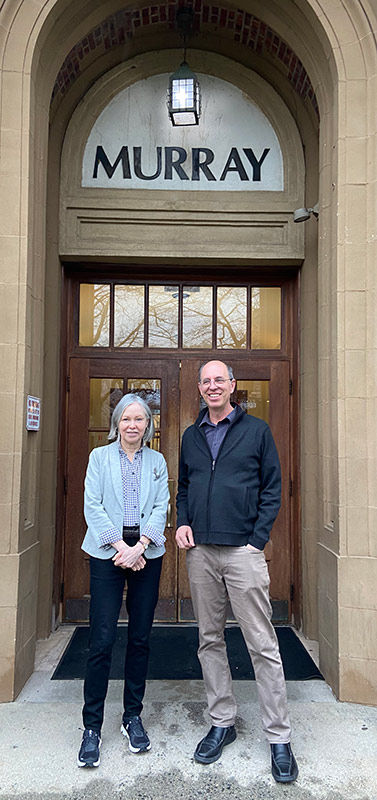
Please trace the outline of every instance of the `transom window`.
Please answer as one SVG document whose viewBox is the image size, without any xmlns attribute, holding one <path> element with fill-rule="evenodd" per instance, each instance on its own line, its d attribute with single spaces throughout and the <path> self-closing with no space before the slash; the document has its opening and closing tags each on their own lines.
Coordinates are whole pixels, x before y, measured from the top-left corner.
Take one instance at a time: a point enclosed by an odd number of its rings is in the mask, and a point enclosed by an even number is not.
<svg viewBox="0 0 377 800">
<path fill-rule="evenodd" d="M 191 349 L 281 350 L 281 286 L 224 285 L 122 284 L 113 282 L 103 283 L 80 283 L 79 306 L 79 346 L 118 349 L 124 348 Z"/>
</svg>

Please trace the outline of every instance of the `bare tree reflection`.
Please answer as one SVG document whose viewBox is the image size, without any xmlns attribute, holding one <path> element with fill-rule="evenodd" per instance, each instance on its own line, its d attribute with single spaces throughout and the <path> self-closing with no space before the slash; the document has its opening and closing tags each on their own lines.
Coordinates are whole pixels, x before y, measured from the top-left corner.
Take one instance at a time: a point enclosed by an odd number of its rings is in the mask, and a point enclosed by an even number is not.
<svg viewBox="0 0 377 800">
<path fill-rule="evenodd" d="M 217 297 L 217 346 L 221 348 L 225 347 L 239 349 L 246 347 L 246 325 L 247 303 L 247 293 L 245 287 L 219 287 Z"/>
<path fill-rule="evenodd" d="M 87 346 L 109 346 L 109 334 L 110 288 L 108 284 L 81 284 L 80 289 L 80 345 Z"/>
<path fill-rule="evenodd" d="M 204 286 L 183 286 L 183 347 L 187 348 L 191 347 L 206 348 L 212 347 L 212 326 L 213 288 Z"/>
<path fill-rule="evenodd" d="M 144 286 L 135 285 L 115 286 L 114 299 L 114 345 L 117 347 L 144 347 Z"/>
<path fill-rule="evenodd" d="M 155 429 L 155 434 L 151 443 L 150 444 L 151 448 L 160 451 L 161 427 L 160 405 L 161 401 L 161 381 L 158 379 L 140 379 L 128 378 L 128 391 L 136 393 L 147 402 L 152 412 Z"/>
<path fill-rule="evenodd" d="M 213 340 L 213 286 L 197 286 L 149 285 L 148 322 L 148 342 L 145 342 L 145 285 L 118 284 L 114 288 L 114 347 L 141 348 L 145 345 L 154 348 L 177 348 L 179 340 L 178 321 L 178 308 L 179 292 L 182 292 L 183 311 L 182 318 L 182 343 L 184 348 L 211 348 Z M 251 287 L 251 309 L 247 301 L 247 288 L 243 286 L 217 286 L 217 319 L 216 348 L 244 349 L 251 344 L 247 340 L 247 317 L 251 315 L 252 338 L 251 349 L 279 349 L 281 345 L 281 287 Z M 110 311 L 110 284 L 82 284 L 80 290 L 80 345 L 109 347 Z"/>
<path fill-rule="evenodd" d="M 117 379 L 101 378 L 90 378 L 90 428 L 98 428 L 109 429 L 111 417 L 114 409 L 117 403 L 123 395 L 123 382 L 122 378 Z"/>
<path fill-rule="evenodd" d="M 173 287 L 169 286 L 169 293 L 167 294 L 164 286 L 149 286 L 149 347 L 178 347 L 178 287 Z"/>
</svg>

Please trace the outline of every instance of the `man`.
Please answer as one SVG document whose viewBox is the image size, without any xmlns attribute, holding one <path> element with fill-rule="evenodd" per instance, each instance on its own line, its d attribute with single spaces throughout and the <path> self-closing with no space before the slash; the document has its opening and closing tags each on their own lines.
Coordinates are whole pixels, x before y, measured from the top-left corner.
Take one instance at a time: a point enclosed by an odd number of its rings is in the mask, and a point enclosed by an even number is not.
<svg viewBox="0 0 377 800">
<path fill-rule="evenodd" d="M 249 415 L 229 400 L 236 385 L 231 368 L 220 361 L 210 361 L 201 367 L 199 378 L 199 391 L 208 407 L 200 412 L 197 421 L 185 431 L 182 442 L 177 508 L 177 525 L 176 540 L 179 548 L 187 550 L 187 564 L 194 610 L 199 628 L 199 655 L 212 725 L 209 732 L 199 743 L 194 754 L 195 760 L 206 765 L 220 758 L 223 747 L 236 739 L 235 721 L 236 707 L 224 637 L 228 596 L 246 643 L 253 664 L 261 709 L 264 731 L 271 747 L 272 775 L 278 783 L 290 783 L 296 779 L 299 771 L 290 746 L 290 726 L 287 709 L 285 680 L 276 635 L 271 622 L 271 608 L 269 600 L 269 578 L 263 550 L 280 506 L 281 480 L 279 459 L 270 429 L 264 421 Z"/>
</svg>

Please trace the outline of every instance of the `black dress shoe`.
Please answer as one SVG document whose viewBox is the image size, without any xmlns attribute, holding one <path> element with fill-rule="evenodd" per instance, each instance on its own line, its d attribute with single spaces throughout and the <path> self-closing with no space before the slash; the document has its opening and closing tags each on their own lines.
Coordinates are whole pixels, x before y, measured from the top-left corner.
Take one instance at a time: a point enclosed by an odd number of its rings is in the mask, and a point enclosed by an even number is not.
<svg viewBox="0 0 377 800">
<path fill-rule="evenodd" d="M 233 726 L 227 727 L 212 726 L 208 733 L 198 744 L 194 754 L 194 759 L 198 762 L 205 764 L 212 763 L 220 758 L 224 746 L 234 741 L 237 735 L 234 725 Z"/>
<path fill-rule="evenodd" d="M 277 782 L 284 783 L 290 783 L 296 780 L 298 773 L 298 767 L 294 756 L 292 752 L 290 743 L 277 743 L 275 744 L 271 744 L 271 755 L 272 775 Z"/>
</svg>

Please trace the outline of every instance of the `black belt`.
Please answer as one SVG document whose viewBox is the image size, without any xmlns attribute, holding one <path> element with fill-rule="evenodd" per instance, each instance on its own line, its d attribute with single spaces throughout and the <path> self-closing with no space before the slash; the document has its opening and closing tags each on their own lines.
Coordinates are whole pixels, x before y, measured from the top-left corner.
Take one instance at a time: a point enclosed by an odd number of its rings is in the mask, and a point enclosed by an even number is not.
<svg viewBox="0 0 377 800">
<path fill-rule="evenodd" d="M 140 537 L 140 526 L 136 525 L 138 526 L 124 526 L 123 529 L 123 539 L 139 539 Z"/>
</svg>

